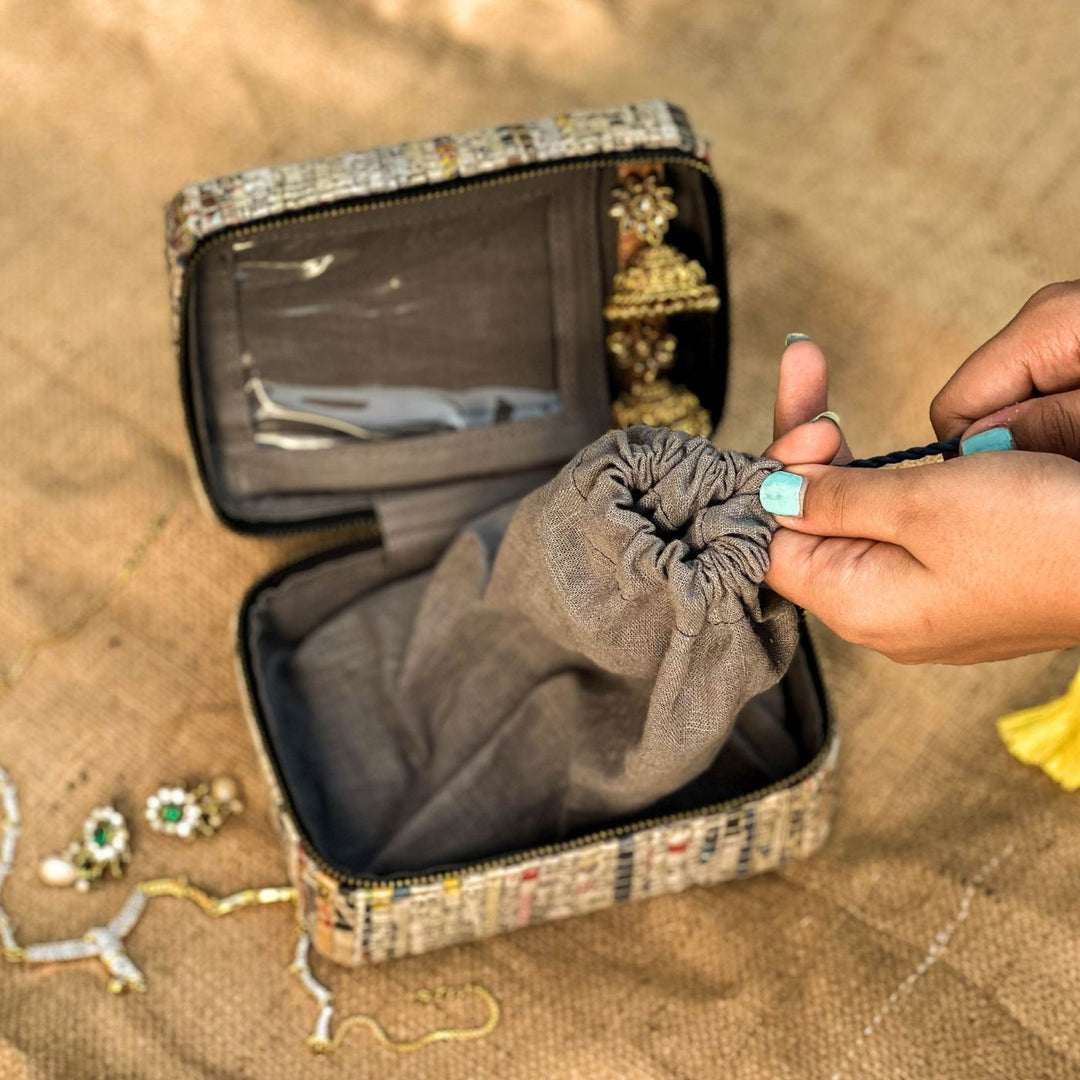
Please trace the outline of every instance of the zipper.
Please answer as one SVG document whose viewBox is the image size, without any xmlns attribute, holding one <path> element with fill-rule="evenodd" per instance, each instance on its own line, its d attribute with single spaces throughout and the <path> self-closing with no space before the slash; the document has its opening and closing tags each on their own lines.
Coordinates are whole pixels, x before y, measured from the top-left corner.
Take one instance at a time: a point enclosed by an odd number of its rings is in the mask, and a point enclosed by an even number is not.
<svg viewBox="0 0 1080 1080">
<path fill-rule="evenodd" d="M 349 545 L 327 552 L 319 553 L 275 571 L 256 582 L 244 596 L 237 618 L 236 648 L 242 672 L 245 703 L 260 733 L 263 753 L 270 763 L 278 794 L 298 834 L 306 856 L 326 874 L 348 887 L 370 889 L 431 884 L 488 870 L 516 865 L 547 856 L 567 852 L 626 835 L 703 815 L 723 812 L 762 799 L 775 792 L 796 786 L 820 769 L 836 746 L 836 733 L 828 696 L 802 611 L 798 612 L 800 641 L 806 656 L 811 677 L 822 710 L 824 732 L 821 746 L 811 759 L 792 774 L 753 792 L 684 812 L 656 816 L 605 828 L 568 840 L 530 848 L 504 856 L 464 864 L 425 874 L 376 878 L 358 876 L 328 860 L 318 852 L 302 823 L 270 743 L 262 712 L 259 707 L 251 655 L 246 643 L 250 610 L 260 593 L 281 583 L 285 578 L 329 560 L 366 549 L 361 545 Z"/>
<path fill-rule="evenodd" d="M 254 223 L 226 227 L 201 240 L 191 252 L 184 267 L 180 290 L 178 344 L 182 398 L 188 437 L 192 447 L 200 485 L 215 515 L 226 527 L 239 532 L 268 535 L 280 535 L 358 527 L 375 543 L 379 538 L 378 525 L 372 510 L 351 511 L 311 518 L 303 522 L 256 522 L 232 517 L 217 503 L 211 488 L 207 463 L 200 449 L 194 417 L 194 393 L 187 314 L 194 271 L 205 254 L 218 246 L 295 223 L 304 223 L 433 201 L 466 193 L 504 186 L 543 176 L 592 169 L 606 165 L 637 162 L 654 162 L 691 167 L 706 177 L 716 201 L 715 229 L 722 229 L 722 216 L 719 212 L 719 187 L 711 167 L 691 152 L 668 149 L 650 153 L 640 150 L 604 153 L 546 164 L 513 167 L 492 176 L 435 182 L 404 196 L 361 196 L 314 209 L 283 212 Z"/>
</svg>

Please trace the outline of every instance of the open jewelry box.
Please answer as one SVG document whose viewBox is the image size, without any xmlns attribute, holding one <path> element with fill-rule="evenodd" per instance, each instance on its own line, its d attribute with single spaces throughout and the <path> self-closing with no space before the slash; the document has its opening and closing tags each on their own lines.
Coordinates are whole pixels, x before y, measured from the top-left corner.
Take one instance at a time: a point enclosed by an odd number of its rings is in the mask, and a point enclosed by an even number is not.
<svg viewBox="0 0 1080 1080">
<path fill-rule="evenodd" d="M 781 684 L 755 702 L 707 772 L 643 813 L 517 850 L 475 851 L 452 863 L 372 867 L 373 840 L 394 816 L 393 791 L 408 783 L 408 764 L 372 688 L 383 658 L 359 647 L 353 610 L 372 590 L 396 582 L 381 618 L 390 629 L 416 607 L 417 585 L 463 524 L 547 481 L 575 452 L 608 429 L 615 390 L 605 353 L 604 302 L 620 258 L 607 204 L 619 169 L 638 162 L 661 165 L 679 210 L 671 235 L 717 287 L 718 311 L 680 324 L 674 376 L 717 418 L 725 402 L 728 332 L 721 202 L 703 147 L 678 108 L 654 102 L 441 138 L 297 165 L 255 170 L 185 188 L 168 208 L 168 251 L 183 394 L 201 487 L 218 517 L 230 528 L 261 533 L 349 525 L 363 538 L 275 572 L 251 588 L 238 618 L 239 660 L 253 734 L 266 770 L 305 924 L 318 951 L 350 965 L 415 953 L 613 904 L 772 869 L 816 850 L 826 836 L 836 740 L 807 634 Z"/>
</svg>

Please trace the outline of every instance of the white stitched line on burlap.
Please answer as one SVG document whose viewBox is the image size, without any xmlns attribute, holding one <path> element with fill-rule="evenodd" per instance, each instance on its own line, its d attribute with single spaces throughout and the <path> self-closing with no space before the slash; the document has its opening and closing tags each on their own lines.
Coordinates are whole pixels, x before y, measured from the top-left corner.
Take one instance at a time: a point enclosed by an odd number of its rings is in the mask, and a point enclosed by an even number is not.
<svg viewBox="0 0 1080 1080">
<path fill-rule="evenodd" d="M 886 1000 L 862 1030 L 846 1053 L 847 1062 L 852 1063 L 865 1042 L 880 1028 L 887 1016 L 899 1006 L 904 998 L 910 994 L 921 977 L 926 974 L 948 949 L 955 934 L 968 918 L 973 900 L 977 892 L 1003 861 L 1013 854 L 1013 845 L 1009 844 L 997 855 L 988 860 L 973 876 L 964 888 L 956 913 L 935 935 L 924 957 L 910 974 L 891 992 Z M 831 1074 L 830 1080 L 843 1080 L 845 1064 Z"/>
<path fill-rule="evenodd" d="M 77 614 L 22 650 L 8 669 L 0 672 L 0 687 L 10 691 L 14 689 L 40 653 L 52 646 L 69 640 L 84 629 L 89 622 L 106 609 L 115 594 L 127 584 L 145 558 L 150 549 L 159 538 L 175 511 L 175 505 L 171 504 L 153 518 L 145 534 L 136 545 L 129 556 L 101 591 Z"/>
</svg>

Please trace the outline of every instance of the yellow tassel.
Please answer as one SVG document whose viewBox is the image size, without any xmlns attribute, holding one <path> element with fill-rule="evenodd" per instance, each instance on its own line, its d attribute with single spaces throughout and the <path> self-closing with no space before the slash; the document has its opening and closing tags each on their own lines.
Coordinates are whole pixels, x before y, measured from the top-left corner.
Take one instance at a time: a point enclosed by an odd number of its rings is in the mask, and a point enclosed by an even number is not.
<svg viewBox="0 0 1080 1080">
<path fill-rule="evenodd" d="M 1023 762 L 1038 766 L 1068 791 L 1080 790 L 1080 671 L 1077 672 L 1065 694 L 1054 701 L 1009 714 L 998 721 L 999 734 L 1012 754 Z"/>
</svg>

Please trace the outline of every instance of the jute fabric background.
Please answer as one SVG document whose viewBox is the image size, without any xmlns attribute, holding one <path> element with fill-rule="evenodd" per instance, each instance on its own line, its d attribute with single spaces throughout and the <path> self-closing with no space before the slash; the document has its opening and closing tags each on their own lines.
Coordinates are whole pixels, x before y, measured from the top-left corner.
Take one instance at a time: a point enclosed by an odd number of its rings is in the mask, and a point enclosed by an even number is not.
<svg viewBox="0 0 1080 1080">
<path fill-rule="evenodd" d="M 231 536 L 201 511 L 188 486 L 186 441 L 168 338 L 161 205 L 182 183 L 241 168 L 646 96 L 677 100 L 710 137 L 728 201 L 734 328 L 733 392 L 720 443 L 758 451 L 768 442 L 775 364 L 786 331 L 810 332 L 834 358 L 833 398 L 858 452 L 873 453 L 928 440 L 927 402 L 950 371 L 1042 282 L 1077 274 L 1080 75 L 1075 4 L 845 0 L 778 5 L 449 0 L 385 0 L 365 6 L 271 0 L 224 3 L 4 3 L 0 36 L 0 500 L 0 759 L 20 785 L 26 825 L 7 901 L 25 941 L 66 936 L 114 913 L 127 887 L 113 884 L 90 897 L 48 891 L 35 880 L 36 858 L 67 843 L 91 805 L 114 798 L 132 817 L 158 782 L 231 770 L 243 780 L 250 810 L 214 840 L 187 846 L 141 833 L 128 881 L 181 871 L 218 893 L 283 879 L 284 870 L 241 714 L 232 670 L 230 618 L 253 577 L 327 539 L 268 542 Z M 1075 1077 L 1080 1059 L 1080 801 L 1007 756 L 992 727 L 998 713 L 1060 691 L 1077 659 L 1063 654 L 963 670 L 900 667 L 817 632 L 845 742 L 835 835 L 822 856 L 775 876 L 667 898 L 357 973 L 321 968 L 345 1010 L 373 1010 L 399 1035 L 428 1029 L 433 1014 L 408 1002 L 413 988 L 477 980 L 500 998 L 505 1018 L 490 1038 L 395 1058 L 357 1030 L 331 1060 L 314 1062 L 303 1044 L 314 1010 L 285 968 L 294 939 L 287 908 L 246 911 L 214 923 L 180 901 L 157 900 L 128 943 L 150 979 L 146 996 L 109 997 L 99 966 L 0 970 L 0 1075 L 7 1077 L 433 1077 L 730 1078 Z M 918 969 L 939 932 L 950 940 L 923 976 Z"/>
</svg>

